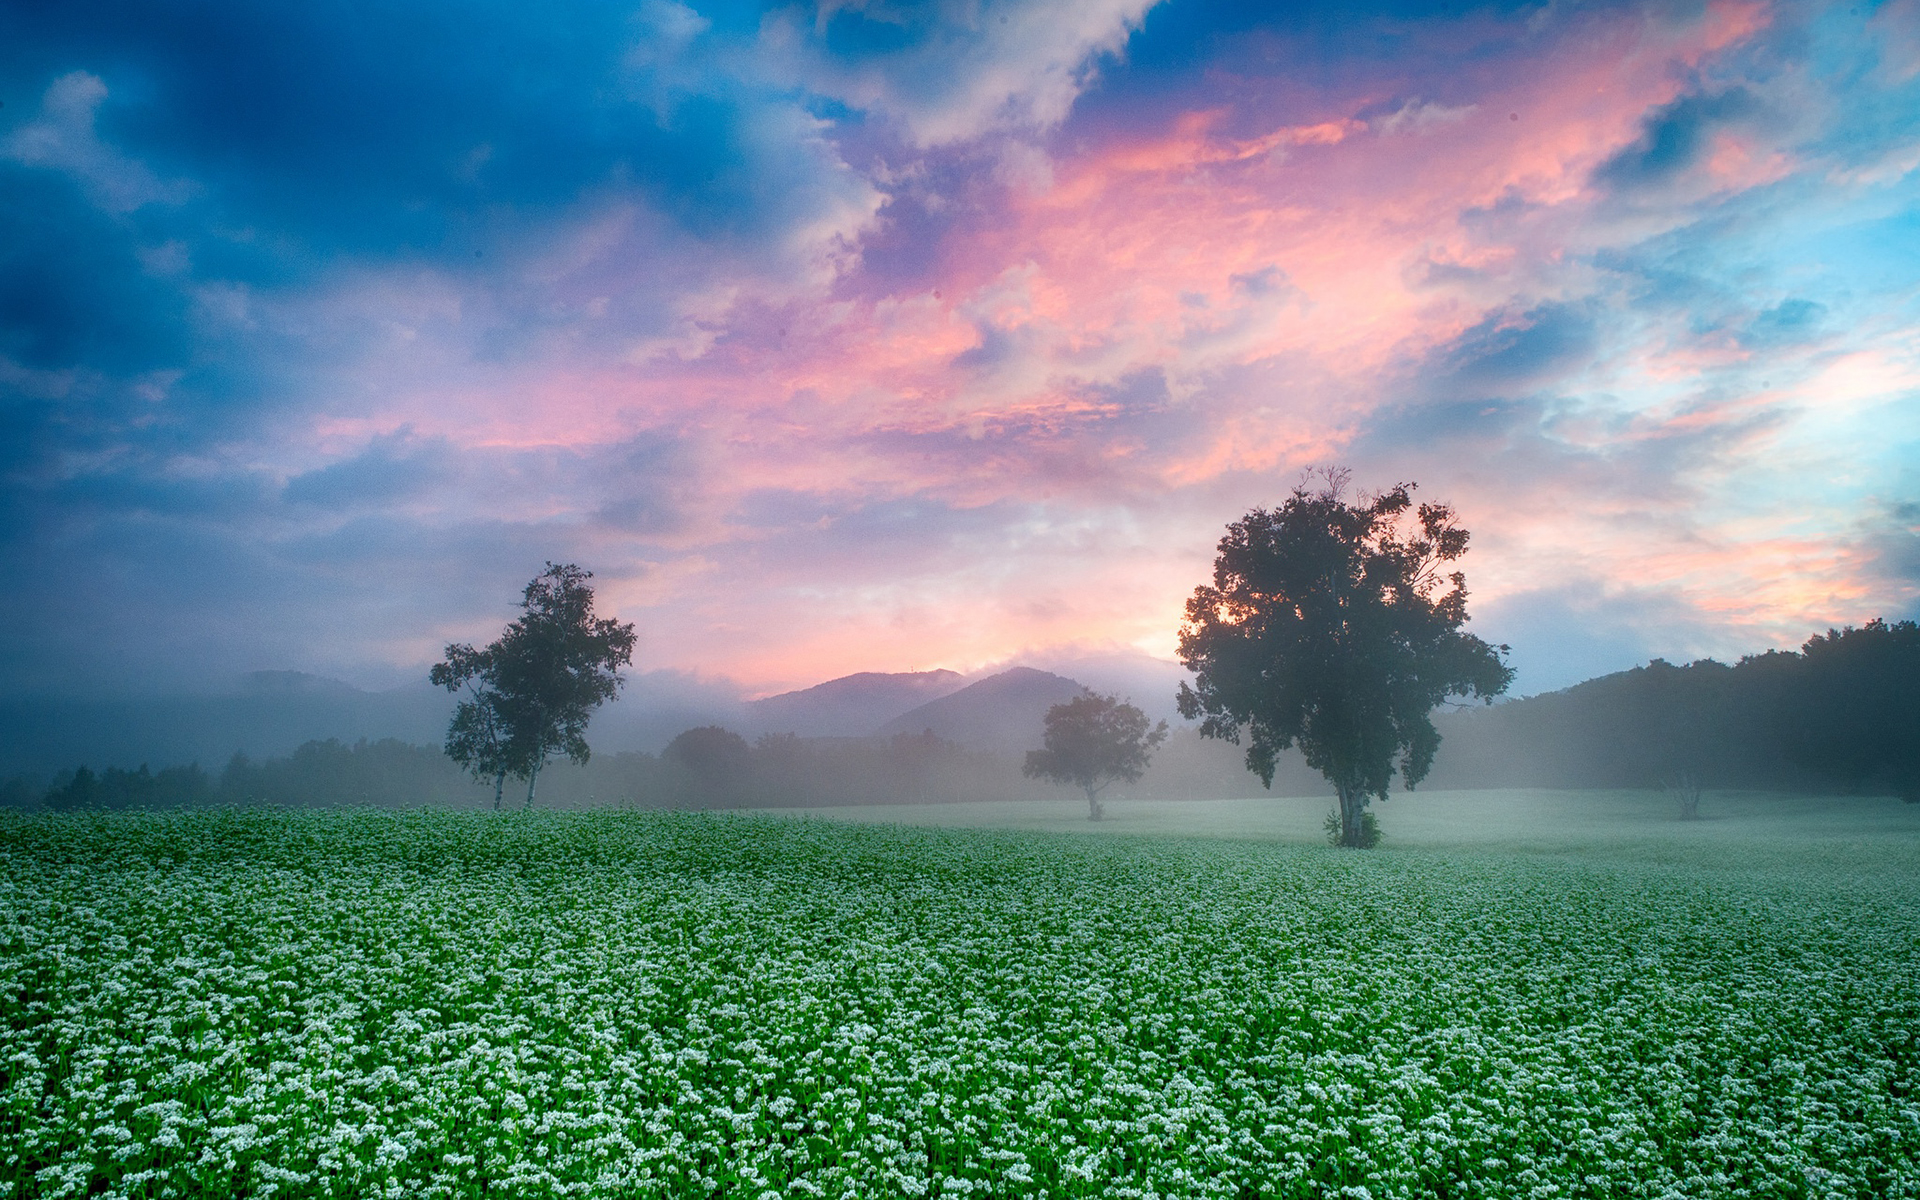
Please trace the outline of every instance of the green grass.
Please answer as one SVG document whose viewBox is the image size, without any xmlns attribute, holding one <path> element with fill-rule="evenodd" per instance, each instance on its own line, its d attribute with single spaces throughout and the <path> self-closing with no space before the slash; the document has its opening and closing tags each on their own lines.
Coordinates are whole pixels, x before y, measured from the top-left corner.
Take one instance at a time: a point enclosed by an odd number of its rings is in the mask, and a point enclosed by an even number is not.
<svg viewBox="0 0 1920 1200">
<path fill-rule="evenodd" d="M 371 1195 L 1920 1196 L 1920 820 L 1890 801 L 1708 797 L 1708 820 L 1683 826 L 1646 794 L 1398 796 L 1386 806 L 1387 849 L 1343 853 L 1318 842 L 1324 800 L 1111 806 L 1115 819 L 1092 828 L 1081 810 L 974 805 L 850 814 L 894 823 L 747 815 L 236 812 L 0 819 L 0 1196 Z M 1030 822 L 1065 831 L 911 827 L 901 817 L 964 826 Z"/>
</svg>

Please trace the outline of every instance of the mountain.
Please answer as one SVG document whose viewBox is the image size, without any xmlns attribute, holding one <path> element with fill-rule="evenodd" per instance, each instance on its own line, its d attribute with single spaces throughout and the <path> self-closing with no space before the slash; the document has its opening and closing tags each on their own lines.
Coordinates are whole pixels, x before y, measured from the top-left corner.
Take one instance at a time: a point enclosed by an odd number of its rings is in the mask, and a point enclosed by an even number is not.
<svg viewBox="0 0 1920 1200">
<path fill-rule="evenodd" d="M 1050 707 L 1082 695 L 1086 689 L 1073 679 L 1030 668 L 1016 667 L 979 681 L 943 697 L 925 703 L 881 725 L 875 733 L 884 736 L 930 730 L 940 737 L 973 747 L 1015 754 L 1040 747 L 1045 713 Z"/>
<path fill-rule="evenodd" d="M 1152 719 L 1166 719 L 1171 724 L 1182 724 L 1174 701 L 1180 684 L 1193 678 L 1180 662 L 1157 658 L 1133 649 L 1088 650 L 1078 649 L 1023 658 L 1024 664 L 1078 681 L 1094 692 L 1112 694 L 1137 706 Z"/>
<path fill-rule="evenodd" d="M 844 737 L 865 735 L 879 725 L 915 707 L 957 691 L 965 678 L 949 669 L 907 673 L 860 672 L 804 689 L 749 702 L 746 707 L 750 724 L 758 731 L 795 734 L 805 737 Z"/>
</svg>

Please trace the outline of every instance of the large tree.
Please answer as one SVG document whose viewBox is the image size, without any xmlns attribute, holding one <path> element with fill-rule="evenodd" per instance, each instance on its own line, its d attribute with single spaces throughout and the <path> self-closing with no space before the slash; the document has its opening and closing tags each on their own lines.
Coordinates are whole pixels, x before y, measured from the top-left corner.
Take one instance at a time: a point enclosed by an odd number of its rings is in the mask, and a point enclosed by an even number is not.
<svg viewBox="0 0 1920 1200">
<path fill-rule="evenodd" d="M 1150 762 L 1152 752 L 1168 737 L 1166 722 L 1150 727 L 1148 717 L 1137 707 L 1114 696 L 1090 693 L 1051 707 L 1044 716 L 1043 748 L 1027 752 L 1023 768 L 1025 776 L 1082 788 L 1089 803 L 1089 820 L 1100 820 L 1103 812 L 1098 795 L 1115 781 L 1138 782 Z"/>
<path fill-rule="evenodd" d="M 1201 734 L 1238 744 L 1247 735 L 1246 765 L 1270 788 L 1278 754 L 1298 744 L 1308 763 L 1333 783 L 1339 802 L 1335 840 L 1341 846 L 1366 847 L 1377 841 L 1377 827 L 1366 810 L 1371 799 L 1385 797 L 1396 767 L 1409 790 L 1428 773 L 1440 740 L 1429 715 L 1450 696 L 1490 699 L 1505 690 L 1513 675 L 1498 649 L 1461 629 L 1468 620 L 1464 574 L 1446 568 L 1467 550 L 1469 535 L 1446 504 L 1413 504 L 1411 483 L 1349 503 L 1344 496 L 1348 472 L 1330 469 L 1312 490 L 1304 481 L 1278 509 L 1255 509 L 1230 526 L 1219 544 L 1212 585 L 1195 588 L 1180 635 L 1180 657 L 1196 680 L 1179 688 L 1179 709 L 1188 719 L 1202 719 Z"/>
<path fill-rule="evenodd" d="M 591 754 L 584 735 L 594 709 L 617 694 L 623 681 L 617 669 L 630 663 L 636 636 L 633 624 L 595 616 L 591 573 L 575 565 L 547 563 L 547 570 L 527 585 L 520 605 L 522 612 L 494 643 L 481 650 L 460 643 L 447 646 L 446 659 L 432 670 L 432 681 L 451 690 L 467 688 L 469 696 L 457 709 L 449 730 L 447 754 L 479 775 L 495 778 L 497 808 L 506 775 L 528 780 L 527 807 L 533 804 L 539 771 L 553 754 L 564 754 L 575 763 L 587 763 Z"/>
</svg>

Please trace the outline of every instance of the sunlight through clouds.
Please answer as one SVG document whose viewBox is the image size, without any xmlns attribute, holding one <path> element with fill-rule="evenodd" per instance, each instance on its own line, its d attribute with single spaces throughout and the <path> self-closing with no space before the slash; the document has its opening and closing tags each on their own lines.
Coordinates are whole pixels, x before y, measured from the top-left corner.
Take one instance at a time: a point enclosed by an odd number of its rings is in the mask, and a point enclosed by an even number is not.
<svg viewBox="0 0 1920 1200">
<path fill-rule="evenodd" d="M 979 664 L 1052 647 L 1148 646 L 1161 655 L 1224 523 L 1283 496 L 1307 466 L 1345 461 L 1364 485 L 1413 480 L 1462 511 L 1480 632 L 1511 644 L 1525 692 L 1643 661 L 1795 644 L 1819 626 L 1914 613 L 1920 584 L 1902 556 L 1915 487 L 1920 255 L 1915 8 L 1716 2 L 1698 7 L 1236 14 L 1198 3 L 829 5 L 758 12 L 656 0 L 636 9 L 590 9 L 566 26 L 525 10 L 413 8 L 352 29 L 323 14 L 225 13 L 202 26 L 130 18 L 110 37 L 80 11 L 10 16 L 0 158 L 7 194 L 0 318 L 10 616 L 31 635 L 0 663 L 17 688 L 107 676 L 129 657 L 154 679 L 292 666 L 372 681 L 415 674 L 436 643 L 497 625 L 497 601 L 548 558 L 588 563 L 642 634 L 637 662 L 775 690 L 849 672 Z M 166 625 L 163 642 L 101 632 L 101 611 L 139 614 L 114 628 Z M 67 607 L 35 581 L 59 575 L 96 599 Z M 215 51 L 255 64 L 222 75 Z"/>
</svg>

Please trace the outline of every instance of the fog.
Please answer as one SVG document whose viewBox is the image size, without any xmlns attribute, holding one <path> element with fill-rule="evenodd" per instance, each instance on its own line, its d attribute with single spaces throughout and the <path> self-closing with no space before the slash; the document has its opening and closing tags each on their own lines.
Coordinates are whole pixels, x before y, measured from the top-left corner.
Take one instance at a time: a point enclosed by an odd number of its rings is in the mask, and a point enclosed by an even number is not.
<svg viewBox="0 0 1920 1200">
<path fill-rule="evenodd" d="M 1659 660 L 1553 693 L 1436 713 L 1442 743 L 1423 790 L 1724 788 L 1920 797 L 1920 629 L 1875 624 L 1811 639 L 1802 651 L 1678 665 Z M 648 676 L 594 718 L 590 762 L 554 762 L 540 773 L 535 800 L 544 807 L 821 807 L 1059 799 L 1066 790 L 1022 776 L 1023 755 L 1040 744 L 1046 709 L 1083 691 L 1082 680 L 1034 668 L 1016 667 L 974 678 L 948 672 L 855 676 L 756 702 L 683 677 Z M 12 807 L 130 807 L 214 804 L 491 806 L 492 788 L 467 777 L 439 751 L 452 697 L 424 686 L 377 694 L 295 673 L 263 673 L 229 696 L 0 708 L 0 793 Z M 1293 751 L 1283 756 L 1270 789 L 1246 771 L 1239 746 L 1201 738 L 1193 726 L 1178 723 L 1142 779 L 1112 786 L 1108 799 L 1179 800 L 1329 794 L 1328 784 Z M 526 786 L 509 781 L 503 803 L 523 805 Z M 1170 708 L 1171 695 L 1144 693 L 1149 712 Z M 803 737 L 796 729 L 839 731 Z"/>
</svg>

